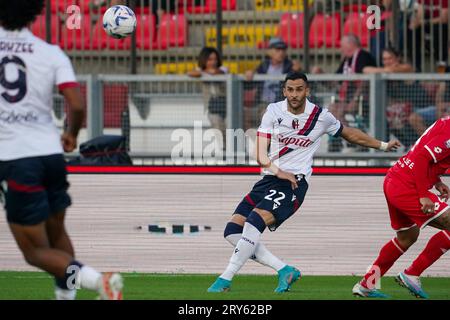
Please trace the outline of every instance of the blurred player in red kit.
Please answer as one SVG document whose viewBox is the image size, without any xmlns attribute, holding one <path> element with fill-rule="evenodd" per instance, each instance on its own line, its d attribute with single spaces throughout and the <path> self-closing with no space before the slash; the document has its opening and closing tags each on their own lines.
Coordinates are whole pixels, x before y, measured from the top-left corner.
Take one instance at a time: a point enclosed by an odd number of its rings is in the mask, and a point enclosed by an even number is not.
<svg viewBox="0 0 450 320">
<path fill-rule="evenodd" d="M 419 276 L 450 248 L 450 209 L 446 202 L 449 198 L 450 190 L 448 186 L 442 182 L 440 177 L 450 168 L 450 117 L 445 117 L 435 122 L 418 140 L 412 149 L 389 170 L 384 182 L 384 191 L 388 206 L 392 227 L 398 235 L 383 246 L 377 259 L 361 281 L 354 286 L 352 294 L 364 297 L 388 297 L 375 288 L 375 282 L 387 272 L 398 258 L 412 245 L 416 242 L 421 229 L 428 225 L 442 230 L 431 238 L 425 248 L 411 265 L 405 271 L 398 274 L 396 280 L 401 286 L 405 287 L 417 297 L 428 299 L 428 295 L 422 288 Z M 433 187 L 440 193 L 438 196 L 430 191 Z"/>
</svg>

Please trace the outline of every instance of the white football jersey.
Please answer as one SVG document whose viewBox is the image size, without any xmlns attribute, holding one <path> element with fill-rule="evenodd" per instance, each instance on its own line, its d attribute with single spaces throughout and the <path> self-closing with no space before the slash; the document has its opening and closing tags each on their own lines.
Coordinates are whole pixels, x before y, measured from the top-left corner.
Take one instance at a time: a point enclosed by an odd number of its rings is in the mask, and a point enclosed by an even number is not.
<svg viewBox="0 0 450 320">
<path fill-rule="evenodd" d="M 13 160 L 28 157 L 41 156 L 62 153 L 60 134 L 52 119 L 52 101 L 54 85 L 58 85 L 59 89 L 77 85 L 75 75 L 70 60 L 58 46 L 51 45 L 36 37 L 26 28 L 19 31 L 8 31 L 0 27 L 0 160 Z"/>
<path fill-rule="evenodd" d="M 274 164 L 284 171 L 296 174 L 304 174 L 307 181 L 312 173 L 313 156 L 319 147 L 322 135 L 327 134 L 337 137 L 342 133 L 343 126 L 327 109 L 319 107 L 307 100 L 304 113 L 295 115 L 288 111 L 287 99 L 279 102 L 270 104 L 267 108 L 258 131 L 258 135 L 267 137 L 271 139 L 269 153 L 269 157 Z M 272 174 L 269 170 L 264 170 L 264 174 Z"/>
</svg>

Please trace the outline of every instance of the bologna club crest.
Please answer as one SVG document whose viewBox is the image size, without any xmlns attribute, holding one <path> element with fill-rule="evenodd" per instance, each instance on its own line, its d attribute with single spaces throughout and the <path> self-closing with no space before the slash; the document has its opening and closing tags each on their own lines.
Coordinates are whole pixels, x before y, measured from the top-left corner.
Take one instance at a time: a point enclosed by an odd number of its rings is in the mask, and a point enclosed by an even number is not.
<svg viewBox="0 0 450 320">
<path fill-rule="evenodd" d="M 299 129 L 299 120 L 297 119 L 295 119 L 292 121 L 292 125 L 293 129 Z"/>
</svg>

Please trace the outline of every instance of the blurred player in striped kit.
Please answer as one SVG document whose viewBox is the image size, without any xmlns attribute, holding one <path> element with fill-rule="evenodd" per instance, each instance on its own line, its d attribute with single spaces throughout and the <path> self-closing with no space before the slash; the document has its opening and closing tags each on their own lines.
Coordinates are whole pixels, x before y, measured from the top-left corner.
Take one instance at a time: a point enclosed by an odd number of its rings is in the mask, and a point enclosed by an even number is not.
<svg viewBox="0 0 450 320">
<path fill-rule="evenodd" d="M 396 237 L 384 245 L 378 257 L 362 280 L 355 285 L 352 294 L 364 297 L 385 298 L 389 297 L 377 289 L 377 282 L 392 266 L 399 257 L 415 243 L 418 238 L 420 230 L 428 225 L 442 230 L 431 238 L 423 251 L 412 264 L 405 271 L 398 274 L 396 280 L 400 285 L 407 288 L 415 296 L 421 298 L 428 298 L 428 294 L 423 290 L 419 276 L 450 248 L 450 209 L 447 203 L 450 192 L 450 188 L 439 179 L 450 167 L 450 116 L 438 120 L 419 138 L 413 148 L 390 169 L 384 181 L 384 191 L 388 206 L 391 223 L 391 227 L 396 231 Z M 440 195 L 428 191 L 434 187 Z"/>
<path fill-rule="evenodd" d="M 306 74 L 295 72 L 287 75 L 283 87 L 283 93 L 286 99 L 268 106 L 258 130 L 257 139 L 257 161 L 264 169 L 264 176 L 242 200 L 225 229 L 224 236 L 236 248 L 226 269 L 209 288 L 208 292 L 224 292 L 230 289 L 232 279 L 245 263 L 250 258 L 277 271 L 279 282 L 275 292 L 286 292 L 300 276 L 300 271 L 296 268 L 288 265 L 271 253 L 261 242 L 260 238 L 267 226 L 272 232 L 297 211 L 304 199 L 312 172 L 313 157 L 320 145 L 321 137 L 326 134 L 336 137 L 340 136 L 352 143 L 367 147 L 389 151 L 395 149 L 401 144 L 397 141 L 381 142 L 358 129 L 343 126 L 329 111 L 310 102 L 306 97 L 310 94 Z"/>
<path fill-rule="evenodd" d="M 58 46 L 48 44 L 33 35 L 27 27 L 43 10 L 45 0 L 15 0 L 0 2 L 0 182 L 4 180 L 5 206 L 8 222 L 12 233 L 25 259 L 28 263 L 53 275 L 56 283 L 55 292 L 57 299 L 74 300 L 77 287 L 98 291 L 102 299 L 121 299 L 123 282 L 119 274 L 102 274 L 94 269 L 75 260 L 73 245 L 64 227 L 65 211 L 72 203 L 67 191 L 69 187 L 63 151 L 70 152 L 77 147 L 77 136 L 84 117 L 84 105 L 70 60 Z M 51 118 L 53 90 L 56 84 L 68 106 L 68 127 L 61 136 Z"/>
</svg>

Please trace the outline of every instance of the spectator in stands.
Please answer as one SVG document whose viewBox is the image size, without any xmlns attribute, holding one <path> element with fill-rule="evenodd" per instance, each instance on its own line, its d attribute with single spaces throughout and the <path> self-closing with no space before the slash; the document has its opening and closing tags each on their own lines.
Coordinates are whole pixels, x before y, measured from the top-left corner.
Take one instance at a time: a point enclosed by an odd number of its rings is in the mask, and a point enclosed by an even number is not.
<svg viewBox="0 0 450 320">
<path fill-rule="evenodd" d="M 266 81 L 258 83 L 247 83 L 244 88 L 246 97 L 244 113 L 245 123 L 245 130 L 256 126 L 265 110 L 269 104 L 282 99 L 282 90 L 281 81 Z M 275 37 L 270 39 L 267 57 L 263 60 L 255 70 L 250 70 L 245 73 L 245 80 L 252 81 L 255 74 L 261 74 L 275 76 L 281 76 L 293 71 L 301 71 L 301 66 L 299 62 L 289 59 L 287 55 L 287 44 L 280 38 Z"/>
<path fill-rule="evenodd" d="M 415 142 L 418 137 L 415 131 L 409 122 L 410 117 L 412 114 L 413 110 L 418 110 L 429 106 L 432 102 L 425 90 L 419 82 L 415 81 L 404 81 L 390 80 L 386 86 L 387 92 L 386 116 L 389 132 L 395 135 L 403 144 L 407 148 Z M 392 48 L 385 48 L 382 53 L 382 58 L 383 66 L 379 67 L 368 67 L 364 68 L 364 74 L 383 73 L 410 73 L 415 71 L 411 64 L 402 62 L 401 54 Z"/>
<path fill-rule="evenodd" d="M 416 131 L 419 136 L 434 122 L 438 119 L 446 116 L 450 115 L 450 81 L 444 81 L 439 83 L 436 94 L 435 106 L 430 106 L 417 111 L 412 114 L 409 119 L 411 125 Z M 450 73 L 450 68 L 448 65 L 445 69 L 445 73 Z"/>
<path fill-rule="evenodd" d="M 167 12 L 171 13 L 176 11 L 177 4 L 177 0 L 110 0 L 110 6 L 117 5 L 124 5 L 131 6 L 131 1 L 134 1 L 136 7 L 142 7 L 151 8 L 151 11 L 155 18 L 155 22 L 157 27 L 159 25 L 160 17 Z M 103 1 L 108 3 L 108 0 Z"/>
<path fill-rule="evenodd" d="M 223 82 L 209 82 L 205 80 L 203 83 L 203 88 L 204 102 L 207 107 L 209 119 L 212 127 L 221 131 L 224 143 L 226 137 L 225 132 L 226 126 L 225 122 L 226 116 L 226 84 Z M 228 70 L 222 66 L 222 59 L 217 49 L 210 47 L 204 47 L 201 51 L 198 58 L 198 67 L 194 70 L 188 72 L 188 75 L 195 78 L 227 74 Z"/>
<path fill-rule="evenodd" d="M 356 116 L 363 119 L 367 118 L 368 110 L 368 90 L 367 83 L 362 81 L 343 81 L 339 88 L 339 93 L 335 103 L 331 104 L 329 108 L 336 118 L 347 125 L 354 126 L 364 129 L 362 124 L 356 121 Z M 375 67 L 376 63 L 374 57 L 368 52 L 361 48 L 360 40 L 355 34 L 349 34 L 342 37 L 341 42 L 341 53 L 344 58 L 336 72 L 339 74 L 360 74 L 364 72 L 365 68 L 370 67 Z M 328 151 L 333 152 L 339 152 L 342 148 L 342 143 L 341 139 L 336 139 L 330 138 Z M 323 72 L 320 67 L 314 67 L 312 73 L 319 73 Z M 351 124 L 346 119 L 346 115 L 353 119 Z"/>
<path fill-rule="evenodd" d="M 402 62 L 401 56 L 399 52 L 392 48 L 389 47 L 382 50 L 382 60 L 383 66 L 377 67 L 368 66 L 363 69 L 363 74 L 384 73 L 409 73 L 414 72 L 414 68 L 411 64 Z"/>
<path fill-rule="evenodd" d="M 422 59 L 422 41 L 426 50 L 433 50 L 435 61 L 441 61 L 448 62 L 448 49 L 447 45 L 448 41 L 449 7 L 448 0 L 417 0 L 417 10 L 410 22 L 407 37 L 407 46 L 411 61 L 415 61 L 415 66 L 417 70 L 421 70 Z"/>
<path fill-rule="evenodd" d="M 393 23 L 393 19 L 389 19 L 392 15 L 392 0 L 380 0 L 371 2 L 379 6 L 381 10 L 380 25 L 380 29 L 376 29 L 370 30 L 370 44 L 369 46 L 371 55 L 376 58 L 378 64 L 382 58 L 382 54 L 384 49 L 389 46 L 391 42 L 388 36 L 392 35 L 392 30 L 395 30 Z M 401 23 L 396 26 L 401 29 L 402 25 Z M 402 15 L 400 19 L 404 16 Z"/>
</svg>

